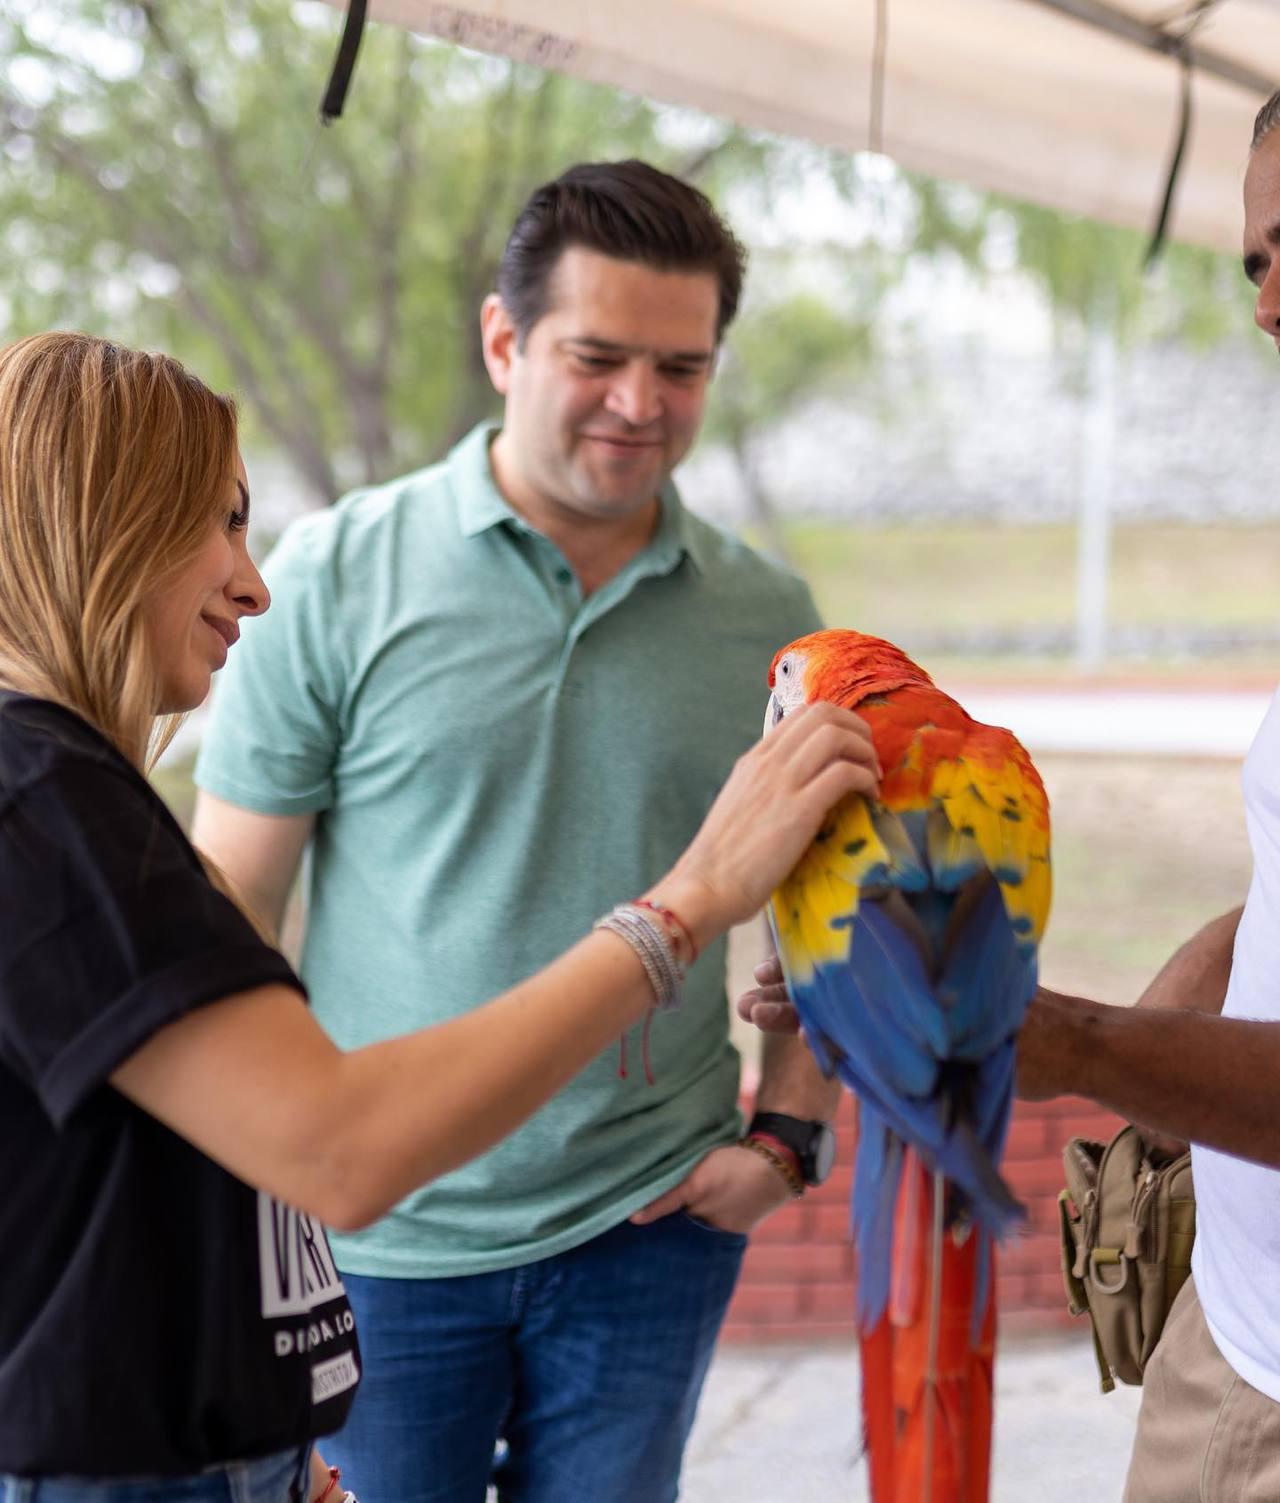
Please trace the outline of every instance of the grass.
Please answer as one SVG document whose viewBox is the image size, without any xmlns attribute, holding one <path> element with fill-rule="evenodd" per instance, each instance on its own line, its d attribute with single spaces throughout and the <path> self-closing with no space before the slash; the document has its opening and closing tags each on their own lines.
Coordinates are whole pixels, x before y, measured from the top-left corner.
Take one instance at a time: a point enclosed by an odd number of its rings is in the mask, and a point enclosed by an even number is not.
<svg viewBox="0 0 1280 1503">
<path fill-rule="evenodd" d="M 825 620 L 895 639 L 908 648 L 953 633 L 1071 631 L 1075 619 L 1076 533 L 1072 527 L 961 523 L 943 526 L 859 526 L 808 521 L 788 524 L 785 534 L 793 565 L 808 577 Z M 1280 633 L 1280 525 L 1162 525 L 1124 525 L 1114 529 L 1108 617 L 1114 628 Z M 1163 677 L 1192 669 L 1210 676 L 1280 676 L 1279 643 L 1192 659 L 1141 660 L 1142 671 Z M 933 646 L 929 662 L 945 661 L 953 673 L 997 673 L 1003 676 L 1071 674 L 1071 657 L 982 657 L 937 651 Z M 1109 665 L 1114 674 L 1132 674 L 1135 662 L 1121 659 Z"/>
</svg>

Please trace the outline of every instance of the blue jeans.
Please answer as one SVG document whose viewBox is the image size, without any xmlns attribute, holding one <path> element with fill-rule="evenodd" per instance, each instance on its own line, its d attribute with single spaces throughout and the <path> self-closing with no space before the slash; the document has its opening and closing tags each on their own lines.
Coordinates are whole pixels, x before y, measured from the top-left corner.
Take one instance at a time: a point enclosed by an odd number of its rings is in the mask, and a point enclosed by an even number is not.
<svg viewBox="0 0 1280 1503">
<path fill-rule="evenodd" d="M 292 1486 L 300 1480 L 303 1498 L 307 1496 L 309 1480 L 304 1458 L 310 1453 L 310 1445 L 252 1461 L 230 1464 L 187 1477 L 98 1478 L 60 1477 L 29 1479 L 0 1475 L 0 1503 L 290 1503 Z"/>
<path fill-rule="evenodd" d="M 342 1274 L 360 1334 L 365 1371 L 347 1425 L 322 1443 L 326 1460 L 338 1465 L 362 1503 L 482 1503 L 492 1481 L 501 1503 L 669 1503 L 677 1497 L 681 1459 L 715 1340 L 739 1271 L 746 1240 L 676 1213 L 643 1228 L 626 1222 L 570 1251 L 513 1269 L 471 1276 L 425 1279 L 384 1279 Z M 495 1465 L 495 1442 L 505 1441 Z"/>
</svg>

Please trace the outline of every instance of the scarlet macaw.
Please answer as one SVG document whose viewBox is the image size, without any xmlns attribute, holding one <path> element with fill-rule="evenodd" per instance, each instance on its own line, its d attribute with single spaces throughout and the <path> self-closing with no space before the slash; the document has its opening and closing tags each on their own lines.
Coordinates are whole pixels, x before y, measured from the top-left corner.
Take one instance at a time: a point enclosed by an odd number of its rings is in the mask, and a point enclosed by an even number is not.
<svg viewBox="0 0 1280 1503">
<path fill-rule="evenodd" d="M 789 994 L 817 1059 L 855 1092 L 861 1104 L 851 1219 L 858 1266 L 857 1314 L 862 1358 L 863 1415 L 874 1503 L 980 1503 L 988 1497 L 995 1314 L 994 1242 L 1024 1214 L 997 1172 L 1012 1106 L 1016 1034 L 1037 982 L 1037 948 L 1046 924 L 1051 892 L 1048 802 L 1041 780 L 1024 749 L 1008 731 L 978 724 L 892 643 L 850 631 L 826 630 L 799 639 L 774 656 L 766 729 L 803 703 L 826 699 L 856 711 L 868 722 L 884 774 L 877 799 L 851 796 L 836 807 L 804 858 L 772 897 L 771 917 Z"/>
</svg>

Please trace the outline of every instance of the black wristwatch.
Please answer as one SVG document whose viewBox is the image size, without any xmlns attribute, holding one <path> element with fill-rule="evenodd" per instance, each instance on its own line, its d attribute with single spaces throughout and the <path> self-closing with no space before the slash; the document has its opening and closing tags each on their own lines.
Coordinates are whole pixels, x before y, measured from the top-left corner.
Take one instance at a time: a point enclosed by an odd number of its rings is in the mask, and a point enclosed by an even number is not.
<svg viewBox="0 0 1280 1503">
<path fill-rule="evenodd" d="M 749 1137 L 756 1133 L 775 1138 L 796 1155 L 802 1179 L 809 1186 L 820 1186 L 829 1175 L 835 1159 L 836 1135 L 827 1122 L 805 1120 L 781 1113 L 757 1112 L 750 1121 L 745 1136 Z"/>
</svg>

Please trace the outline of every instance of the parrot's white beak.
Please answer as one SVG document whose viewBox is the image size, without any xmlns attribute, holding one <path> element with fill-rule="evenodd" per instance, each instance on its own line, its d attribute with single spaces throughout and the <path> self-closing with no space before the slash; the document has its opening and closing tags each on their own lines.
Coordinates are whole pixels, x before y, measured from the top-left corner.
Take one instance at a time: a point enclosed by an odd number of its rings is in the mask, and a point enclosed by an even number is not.
<svg viewBox="0 0 1280 1503">
<path fill-rule="evenodd" d="M 766 735 L 781 722 L 784 716 L 784 710 L 781 702 L 775 693 L 771 693 L 766 708 L 766 712 L 762 734 Z"/>
</svg>

